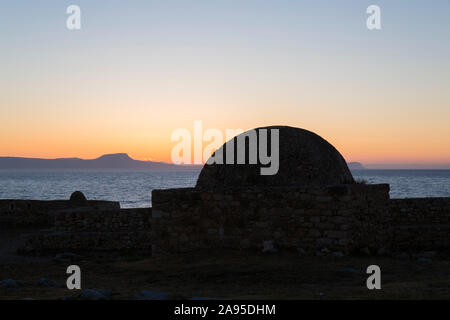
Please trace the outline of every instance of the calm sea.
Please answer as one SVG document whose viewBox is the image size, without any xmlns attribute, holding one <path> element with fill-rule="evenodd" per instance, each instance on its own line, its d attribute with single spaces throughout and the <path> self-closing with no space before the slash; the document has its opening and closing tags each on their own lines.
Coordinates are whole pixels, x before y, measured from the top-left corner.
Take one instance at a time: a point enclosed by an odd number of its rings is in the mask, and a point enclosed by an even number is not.
<svg viewBox="0 0 450 320">
<path fill-rule="evenodd" d="M 137 207 L 146 207 L 151 206 L 151 189 L 157 189 L 191 187 L 195 185 L 199 171 L 173 171 L 161 172 L 139 171 L 15 171 L 0 170 L 0 199 L 37 199 L 41 200 L 68 199 L 71 193 L 76 190 L 82 191 L 88 199 L 112 200 L 120 201 L 122 208 Z M 391 187 L 390 194 L 392 198 L 417 197 L 450 197 L 450 170 L 360 170 L 352 172 L 356 179 L 363 179 L 370 183 L 388 183 Z"/>
</svg>

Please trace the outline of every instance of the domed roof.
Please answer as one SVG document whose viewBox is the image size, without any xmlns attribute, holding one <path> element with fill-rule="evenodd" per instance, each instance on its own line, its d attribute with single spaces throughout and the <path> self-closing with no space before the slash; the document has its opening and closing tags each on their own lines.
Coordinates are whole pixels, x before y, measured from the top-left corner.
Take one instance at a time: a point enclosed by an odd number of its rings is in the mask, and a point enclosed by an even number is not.
<svg viewBox="0 0 450 320">
<path fill-rule="evenodd" d="M 271 164 L 265 165 L 261 164 L 259 155 L 256 164 L 249 164 L 249 149 L 251 144 L 247 141 L 245 149 L 246 155 L 245 164 L 237 164 L 235 150 L 234 155 L 234 164 L 227 160 L 226 153 L 230 144 L 236 151 L 237 141 L 241 135 L 240 141 L 245 141 L 245 136 L 249 136 L 249 131 L 243 133 L 229 141 L 216 151 L 212 158 L 219 152 L 223 152 L 223 164 L 205 164 L 198 178 L 196 187 L 204 189 L 226 188 L 256 186 L 284 186 L 333 185 L 354 183 L 354 180 L 345 160 L 333 146 L 315 133 L 303 129 L 285 126 L 272 126 L 254 129 L 259 142 L 261 135 L 261 130 L 267 131 L 267 152 L 270 158 L 271 129 L 278 129 L 279 137 L 279 164 L 278 171 L 272 175 L 261 175 L 261 168 L 270 167 Z M 261 153 L 257 144 L 258 155 Z M 266 154 L 264 149 L 262 154 Z"/>
</svg>

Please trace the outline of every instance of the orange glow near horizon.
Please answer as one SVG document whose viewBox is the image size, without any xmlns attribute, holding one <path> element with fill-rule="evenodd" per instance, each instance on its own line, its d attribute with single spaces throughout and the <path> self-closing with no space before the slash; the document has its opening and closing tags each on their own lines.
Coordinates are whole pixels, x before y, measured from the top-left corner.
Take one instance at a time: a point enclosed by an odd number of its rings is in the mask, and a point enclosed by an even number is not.
<svg viewBox="0 0 450 320">
<path fill-rule="evenodd" d="M 286 125 L 303 128 L 315 132 L 336 147 L 347 161 L 356 161 L 364 163 L 416 163 L 437 164 L 450 163 L 450 127 L 448 122 L 450 118 L 450 97 L 444 95 L 442 91 L 432 90 L 422 94 L 421 100 L 407 92 L 399 98 L 399 93 L 384 91 L 384 98 L 375 98 L 368 104 L 367 99 L 368 93 L 364 91 L 347 96 L 340 93 L 341 88 L 329 89 L 330 97 L 323 97 L 310 91 L 295 100 L 287 89 L 267 95 L 254 93 L 250 98 L 236 93 L 226 98 L 218 98 L 218 93 L 212 94 L 194 86 L 184 91 L 179 90 L 176 99 L 171 93 L 147 94 L 137 89 L 124 92 L 110 85 L 103 88 L 104 94 L 85 95 L 86 88 L 79 88 L 79 97 L 69 102 L 58 96 L 57 86 L 51 88 L 41 87 L 39 92 L 26 92 L 22 95 L 11 91 L 8 95 L 0 95 L 0 105 L 14 106 L 14 108 L 0 108 L 0 156 L 14 156 L 48 158 L 73 157 L 92 159 L 108 153 L 128 153 L 133 159 L 171 162 L 171 149 L 177 143 L 170 140 L 173 130 L 184 128 L 193 133 L 194 120 L 202 120 L 204 130 L 211 128 L 219 129 L 224 133 L 226 129 L 247 129 L 270 125 Z M 434 113 L 423 106 L 432 95 Z"/>
<path fill-rule="evenodd" d="M 105 154 L 118 153 L 127 153 L 132 159 L 147 161 L 158 161 L 171 162 L 171 151 L 177 142 L 172 142 L 170 138 L 173 130 L 180 128 L 186 128 L 193 134 L 193 121 L 183 126 L 173 128 L 140 129 L 133 131 L 126 130 L 125 133 L 113 130 L 104 132 L 93 129 L 73 134 L 70 129 L 59 128 L 52 130 L 44 130 L 39 135 L 35 134 L 33 129 L 29 131 L 16 129 L 14 138 L 2 139 L 0 156 L 30 157 L 35 158 L 67 158 L 76 157 L 84 159 L 93 159 Z M 406 164 L 422 164 L 437 165 L 450 163 L 450 140 L 434 140 L 432 134 L 413 137 L 409 131 L 393 136 L 388 132 L 367 132 L 367 129 L 354 127 L 350 128 L 318 126 L 314 129 L 310 126 L 303 126 L 299 123 L 282 123 L 286 125 L 301 127 L 313 131 L 321 136 L 335 146 L 348 162 Z M 222 131 L 224 135 L 226 129 L 247 129 L 267 125 L 273 125 L 281 123 L 260 122 L 253 125 L 231 127 L 233 126 L 221 127 L 205 126 L 204 130 L 211 128 L 216 128 Z M 0 131 L 5 138 L 5 129 L 1 127 Z M 203 142 L 204 149 L 210 142 Z M 416 135 L 425 134 L 417 131 Z"/>
</svg>

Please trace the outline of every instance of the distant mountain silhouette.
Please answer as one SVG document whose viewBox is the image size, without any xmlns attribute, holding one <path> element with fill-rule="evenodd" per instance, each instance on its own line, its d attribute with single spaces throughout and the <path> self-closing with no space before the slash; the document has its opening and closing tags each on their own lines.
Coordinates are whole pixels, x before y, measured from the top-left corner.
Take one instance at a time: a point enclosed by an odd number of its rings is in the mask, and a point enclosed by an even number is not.
<svg viewBox="0 0 450 320">
<path fill-rule="evenodd" d="M 359 162 L 351 162 L 347 163 L 347 164 L 350 170 L 362 170 L 367 169 Z"/>
<path fill-rule="evenodd" d="M 65 158 L 49 159 L 14 157 L 0 157 L 0 169 L 131 169 L 154 170 L 199 170 L 203 167 L 200 165 L 179 165 L 163 162 L 133 160 L 127 153 L 118 153 L 116 154 L 107 154 L 95 159 Z M 365 169 L 360 162 L 351 162 L 347 164 L 351 170 L 360 170 Z"/>
<path fill-rule="evenodd" d="M 117 154 L 107 154 L 95 159 L 88 160 L 77 158 L 69 158 L 47 159 L 12 157 L 0 157 L 0 169 L 132 169 L 155 170 L 197 170 L 201 169 L 201 166 L 189 165 L 177 165 L 164 162 L 143 161 L 135 160 L 124 153 L 119 153 Z"/>
</svg>

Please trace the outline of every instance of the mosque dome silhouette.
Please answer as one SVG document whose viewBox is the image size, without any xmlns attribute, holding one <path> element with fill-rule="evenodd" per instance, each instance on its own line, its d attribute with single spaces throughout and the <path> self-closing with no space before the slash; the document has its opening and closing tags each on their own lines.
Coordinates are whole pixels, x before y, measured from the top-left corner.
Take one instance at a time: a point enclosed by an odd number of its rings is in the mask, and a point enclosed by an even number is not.
<svg viewBox="0 0 450 320">
<path fill-rule="evenodd" d="M 268 126 L 254 129 L 258 142 L 256 148 L 250 148 L 251 144 L 249 137 L 250 130 L 241 134 L 227 142 L 211 156 L 215 157 L 218 152 L 223 152 L 223 163 L 205 164 L 198 178 L 196 188 L 205 189 L 255 187 L 325 186 L 347 184 L 351 184 L 355 182 L 346 162 L 340 153 L 333 146 L 320 136 L 308 130 L 286 126 Z M 261 130 L 267 132 L 267 150 L 264 154 L 271 156 L 271 129 L 278 129 L 279 143 L 279 167 L 275 175 L 261 175 L 261 168 L 267 167 L 271 164 L 262 164 L 259 156 L 256 164 L 249 164 L 250 153 L 255 151 L 259 155 L 260 149 Z M 245 164 L 238 164 L 236 148 L 239 139 L 245 142 Z M 229 158 L 235 161 L 227 161 L 227 146 L 231 143 L 234 147 L 234 151 Z"/>
</svg>

